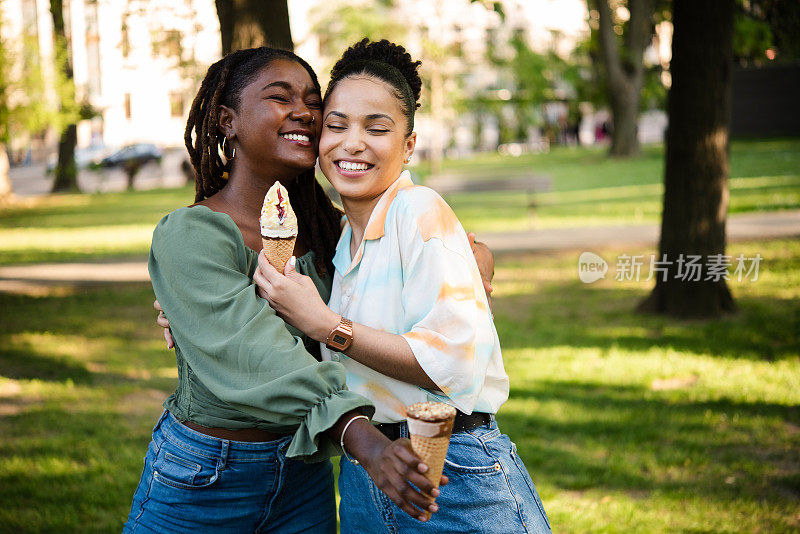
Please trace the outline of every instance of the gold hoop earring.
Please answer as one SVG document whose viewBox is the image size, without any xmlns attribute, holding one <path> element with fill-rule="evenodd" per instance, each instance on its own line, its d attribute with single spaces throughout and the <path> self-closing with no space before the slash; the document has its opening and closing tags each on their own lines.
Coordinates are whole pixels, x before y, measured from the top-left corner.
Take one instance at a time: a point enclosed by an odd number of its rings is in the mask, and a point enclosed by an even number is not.
<svg viewBox="0 0 800 534">
<path fill-rule="evenodd" d="M 229 139 L 227 137 L 223 137 L 223 139 L 221 143 L 221 148 L 222 152 L 226 159 L 230 161 L 231 160 L 235 158 L 235 147 L 233 147 L 233 151 L 231 156 L 229 157 L 228 157 L 226 149 L 226 143 Z"/>
<path fill-rule="evenodd" d="M 405 164 L 409 164 L 411 160 L 411 158 L 413 154 L 407 156 L 404 161 Z"/>
</svg>

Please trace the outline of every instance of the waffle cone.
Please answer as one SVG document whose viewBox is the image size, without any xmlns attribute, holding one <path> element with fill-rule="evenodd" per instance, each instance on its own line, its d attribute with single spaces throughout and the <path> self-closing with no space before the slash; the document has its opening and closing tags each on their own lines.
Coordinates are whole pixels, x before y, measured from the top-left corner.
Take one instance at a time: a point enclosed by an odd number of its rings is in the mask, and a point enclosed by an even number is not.
<svg viewBox="0 0 800 534">
<path fill-rule="evenodd" d="M 264 253 L 268 260 L 280 273 L 284 273 L 285 266 L 293 254 L 296 236 L 288 238 L 271 238 L 262 236 L 262 242 L 264 249 Z"/>
<path fill-rule="evenodd" d="M 438 488 L 442 473 L 454 420 L 453 418 L 435 423 L 408 418 L 409 431 L 412 450 L 429 468 L 425 476 L 434 486 Z M 426 426 L 424 434 L 431 434 L 430 429 L 433 424 L 440 426 L 435 436 L 415 434 L 415 426 L 420 423 Z M 430 512 L 424 511 L 426 518 L 430 517 Z"/>
</svg>

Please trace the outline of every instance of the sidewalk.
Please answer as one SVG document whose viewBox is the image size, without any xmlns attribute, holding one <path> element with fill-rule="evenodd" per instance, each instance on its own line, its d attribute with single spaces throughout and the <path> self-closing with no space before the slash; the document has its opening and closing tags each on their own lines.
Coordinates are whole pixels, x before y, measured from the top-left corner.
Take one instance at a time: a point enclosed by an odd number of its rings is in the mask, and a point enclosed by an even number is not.
<svg viewBox="0 0 800 534">
<path fill-rule="evenodd" d="M 480 234 L 479 239 L 485 242 L 496 255 L 566 250 L 597 251 L 607 247 L 637 245 L 656 247 L 661 227 L 657 225 L 607 226 L 538 230 L 510 233 Z M 146 258 L 115 262 L 40 264 L 16 266 L 0 266 L 0 291 L 29 291 L 38 287 L 106 284 L 117 283 L 137 283 L 149 281 Z M 738 241 L 800 237 L 800 210 L 791 211 L 742 214 L 729 217 L 727 227 L 728 241 Z"/>
<path fill-rule="evenodd" d="M 485 242 L 495 254 L 569 250 L 591 251 L 616 246 L 641 245 L 657 247 L 660 234 L 660 225 L 603 226 L 539 230 L 524 232 L 489 234 L 478 235 L 478 239 Z M 800 210 L 792 211 L 749 213 L 730 216 L 727 222 L 727 242 L 739 241 L 800 237 Z"/>
</svg>

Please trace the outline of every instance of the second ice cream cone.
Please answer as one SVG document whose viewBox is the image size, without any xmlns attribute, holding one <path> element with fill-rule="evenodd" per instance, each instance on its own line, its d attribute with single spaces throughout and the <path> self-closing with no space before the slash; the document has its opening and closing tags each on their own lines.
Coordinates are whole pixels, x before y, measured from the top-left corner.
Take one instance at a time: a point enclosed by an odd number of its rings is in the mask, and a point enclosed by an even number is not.
<svg viewBox="0 0 800 534">
<path fill-rule="evenodd" d="M 412 449 L 422 462 L 426 464 L 429 468 L 425 475 L 435 488 L 439 486 L 456 412 L 455 408 L 443 403 L 425 402 L 415 404 L 407 407 L 407 420 Z M 424 511 L 425 516 L 429 517 L 431 513 Z"/>
</svg>

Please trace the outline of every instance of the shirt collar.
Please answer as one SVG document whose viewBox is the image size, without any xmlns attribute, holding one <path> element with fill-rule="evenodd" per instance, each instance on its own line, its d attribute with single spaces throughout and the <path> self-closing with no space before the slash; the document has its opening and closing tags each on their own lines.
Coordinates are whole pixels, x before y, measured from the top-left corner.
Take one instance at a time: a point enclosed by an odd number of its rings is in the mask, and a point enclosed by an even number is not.
<svg viewBox="0 0 800 534">
<path fill-rule="evenodd" d="M 345 217 L 345 225 L 339 240 L 337 244 L 334 256 L 332 260 L 333 265 L 336 271 L 338 271 L 343 275 L 347 272 L 350 265 L 350 250 L 349 245 L 351 238 L 352 230 Z"/>
<path fill-rule="evenodd" d="M 405 170 L 400 175 L 396 181 L 385 191 L 376 205 L 371 214 L 364 233 L 364 240 L 371 240 L 383 237 L 386 217 L 391 204 L 400 189 L 414 185 L 409 171 Z"/>
<path fill-rule="evenodd" d="M 349 251 L 352 231 L 349 221 L 345 218 L 345 223 L 333 260 L 334 268 L 345 276 L 361 261 L 366 241 L 378 239 L 384 236 L 384 227 L 389 208 L 400 189 L 414 185 L 409 171 L 405 170 L 400 175 L 387 189 L 382 195 L 372 212 L 368 221 L 363 238 L 354 257 L 351 259 Z"/>
</svg>

